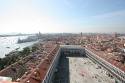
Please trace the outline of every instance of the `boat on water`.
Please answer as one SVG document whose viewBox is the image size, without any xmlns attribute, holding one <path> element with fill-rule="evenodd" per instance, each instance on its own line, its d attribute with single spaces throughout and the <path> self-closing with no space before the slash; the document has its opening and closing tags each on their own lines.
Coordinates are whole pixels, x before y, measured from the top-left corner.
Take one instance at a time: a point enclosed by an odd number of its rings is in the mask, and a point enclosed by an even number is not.
<svg viewBox="0 0 125 83">
<path fill-rule="evenodd" d="M 11 47 L 7 47 L 5 48 L 9 48 Z"/>
</svg>

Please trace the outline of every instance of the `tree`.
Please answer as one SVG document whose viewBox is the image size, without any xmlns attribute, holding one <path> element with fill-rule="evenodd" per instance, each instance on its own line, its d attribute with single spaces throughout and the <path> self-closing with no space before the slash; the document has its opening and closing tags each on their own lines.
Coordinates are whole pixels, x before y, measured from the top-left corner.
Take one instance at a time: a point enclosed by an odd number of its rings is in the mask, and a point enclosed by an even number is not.
<svg viewBox="0 0 125 83">
<path fill-rule="evenodd" d="M 37 46 L 33 46 L 32 48 L 32 52 L 34 52 L 39 49 L 38 48 Z"/>
<path fill-rule="evenodd" d="M 30 52 L 30 48 L 28 47 L 23 48 L 23 51 L 20 53 L 23 55 L 28 55 Z"/>
</svg>

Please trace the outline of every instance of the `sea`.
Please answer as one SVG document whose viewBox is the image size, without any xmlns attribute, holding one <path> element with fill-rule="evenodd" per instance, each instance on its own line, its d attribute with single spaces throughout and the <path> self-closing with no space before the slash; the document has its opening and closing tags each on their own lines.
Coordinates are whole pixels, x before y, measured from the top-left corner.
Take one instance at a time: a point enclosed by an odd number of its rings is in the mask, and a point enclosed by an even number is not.
<svg viewBox="0 0 125 83">
<path fill-rule="evenodd" d="M 16 49 L 21 50 L 25 47 L 33 45 L 35 42 L 36 44 L 36 41 L 34 42 L 35 41 L 31 42 L 21 43 L 17 43 L 18 39 L 21 38 L 19 39 L 24 39 L 28 37 L 29 36 L 13 36 L 9 37 L 0 37 L 0 58 L 4 58 L 6 53 L 7 54 L 10 52 L 15 50 Z"/>
</svg>

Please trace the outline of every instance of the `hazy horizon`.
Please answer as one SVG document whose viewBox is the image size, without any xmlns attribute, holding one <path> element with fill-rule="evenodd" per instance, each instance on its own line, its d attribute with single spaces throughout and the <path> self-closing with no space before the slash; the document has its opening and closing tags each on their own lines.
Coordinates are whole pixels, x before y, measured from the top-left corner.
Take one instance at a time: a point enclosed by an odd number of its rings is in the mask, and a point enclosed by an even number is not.
<svg viewBox="0 0 125 83">
<path fill-rule="evenodd" d="M 124 33 L 125 27 L 125 0 L 51 0 L 53 1 L 47 0 L 0 0 L 0 34 L 7 34 L 14 33 L 12 34 L 19 33 L 35 33 L 39 32 L 44 33 L 79 33 L 81 32 L 86 33 L 90 32 L 105 33 L 114 33 L 112 32 Z"/>
</svg>

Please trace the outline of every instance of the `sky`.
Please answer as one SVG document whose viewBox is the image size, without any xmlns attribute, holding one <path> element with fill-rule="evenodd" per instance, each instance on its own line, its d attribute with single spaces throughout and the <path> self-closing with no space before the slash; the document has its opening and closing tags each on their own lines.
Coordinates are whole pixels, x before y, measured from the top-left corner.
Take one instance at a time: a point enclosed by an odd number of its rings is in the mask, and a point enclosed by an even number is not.
<svg viewBox="0 0 125 83">
<path fill-rule="evenodd" d="M 120 32 L 124 33 L 125 29 L 125 0 L 0 0 L 0 34 L 7 33 L 35 33 L 40 31 L 42 33 L 59 33 L 68 32 L 72 33 L 89 32 L 109 32 L 107 33 L 114 32 Z"/>
</svg>

